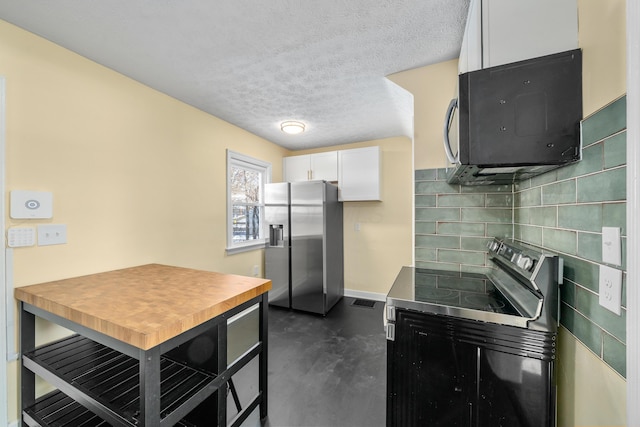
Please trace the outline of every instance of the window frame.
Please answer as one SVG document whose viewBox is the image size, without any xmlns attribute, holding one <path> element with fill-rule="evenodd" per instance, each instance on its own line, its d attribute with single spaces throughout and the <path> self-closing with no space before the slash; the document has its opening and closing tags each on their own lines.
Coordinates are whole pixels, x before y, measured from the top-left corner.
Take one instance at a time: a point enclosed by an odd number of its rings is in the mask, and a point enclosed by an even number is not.
<svg viewBox="0 0 640 427">
<path fill-rule="evenodd" d="M 264 207 L 264 185 L 271 182 L 272 176 L 272 167 L 271 163 L 249 156 L 227 149 L 226 174 L 227 202 L 227 219 L 226 230 L 227 234 L 226 243 L 226 254 L 230 255 L 264 248 L 265 241 L 263 225 L 264 217 L 264 210 L 261 208 L 260 221 L 259 239 L 249 241 L 233 243 L 233 203 L 231 199 L 231 171 L 233 166 L 254 170 L 263 174 L 262 186 L 260 189 L 260 202 L 255 206 Z"/>
</svg>

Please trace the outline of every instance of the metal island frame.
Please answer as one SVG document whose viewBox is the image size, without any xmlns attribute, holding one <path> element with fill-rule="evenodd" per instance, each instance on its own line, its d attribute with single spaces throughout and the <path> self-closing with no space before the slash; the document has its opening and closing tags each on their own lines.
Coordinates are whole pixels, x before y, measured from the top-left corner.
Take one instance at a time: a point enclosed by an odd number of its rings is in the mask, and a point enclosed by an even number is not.
<svg viewBox="0 0 640 427">
<path fill-rule="evenodd" d="M 168 426 L 227 425 L 227 388 L 232 376 L 257 357 L 259 368 L 257 394 L 228 424 L 237 427 L 259 406 L 261 420 L 267 417 L 267 292 L 272 287 L 269 280 L 155 264 L 147 265 L 17 288 L 14 295 L 20 303 L 21 393 L 22 425 L 33 426 L 66 425 L 101 426 Z M 227 321 L 233 316 L 257 305 L 259 314 L 258 340 L 229 365 L 227 358 Z M 36 316 L 71 330 L 76 334 L 51 343 L 36 346 Z M 35 375 L 56 388 L 52 392 L 36 397 Z"/>
</svg>

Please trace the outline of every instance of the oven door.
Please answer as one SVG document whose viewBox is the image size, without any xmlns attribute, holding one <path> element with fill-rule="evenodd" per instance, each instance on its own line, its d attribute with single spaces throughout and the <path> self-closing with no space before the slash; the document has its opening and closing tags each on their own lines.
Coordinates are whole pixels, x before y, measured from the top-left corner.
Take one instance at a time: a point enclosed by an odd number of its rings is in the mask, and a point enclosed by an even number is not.
<svg viewBox="0 0 640 427">
<path fill-rule="evenodd" d="M 444 316 L 399 309 L 395 313 L 395 341 L 387 341 L 387 427 L 472 427 L 476 426 L 541 427 L 555 427 L 556 380 L 555 375 L 555 334 Z"/>
</svg>

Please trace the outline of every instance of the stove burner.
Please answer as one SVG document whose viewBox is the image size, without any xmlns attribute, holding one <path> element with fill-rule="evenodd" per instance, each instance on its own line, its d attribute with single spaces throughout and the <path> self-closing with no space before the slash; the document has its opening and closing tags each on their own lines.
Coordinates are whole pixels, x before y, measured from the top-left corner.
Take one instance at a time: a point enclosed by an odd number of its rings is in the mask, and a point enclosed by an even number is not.
<svg viewBox="0 0 640 427">
<path fill-rule="evenodd" d="M 504 308 L 505 306 L 504 302 L 497 300 L 490 295 L 484 294 L 471 294 L 464 297 L 465 302 L 468 303 L 470 308 L 484 309 L 488 311 L 495 311 Z"/>
<path fill-rule="evenodd" d="M 457 300 L 460 292 L 456 290 L 447 289 L 439 288 L 430 288 L 422 287 L 417 292 L 421 300 L 425 301 L 436 302 L 443 302 Z"/>
</svg>

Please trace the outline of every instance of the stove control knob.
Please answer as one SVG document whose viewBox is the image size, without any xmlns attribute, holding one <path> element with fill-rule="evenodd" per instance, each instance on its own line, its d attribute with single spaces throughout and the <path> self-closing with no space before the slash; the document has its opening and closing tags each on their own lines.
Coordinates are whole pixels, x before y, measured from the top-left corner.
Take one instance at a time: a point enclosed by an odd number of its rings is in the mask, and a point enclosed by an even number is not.
<svg viewBox="0 0 640 427">
<path fill-rule="evenodd" d="M 521 255 L 517 258 L 516 263 L 516 265 L 520 268 L 526 271 L 528 271 L 533 265 L 533 261 L 530 257 Z"/>
<path fill-rule="evenodd" d="M 489 251 L 494 252 L 498 252 L 498 250 L 500 247 L 500 243 L 496 241 L 492 241 L 488 243 L 488 245 Z"/>
</svg>

